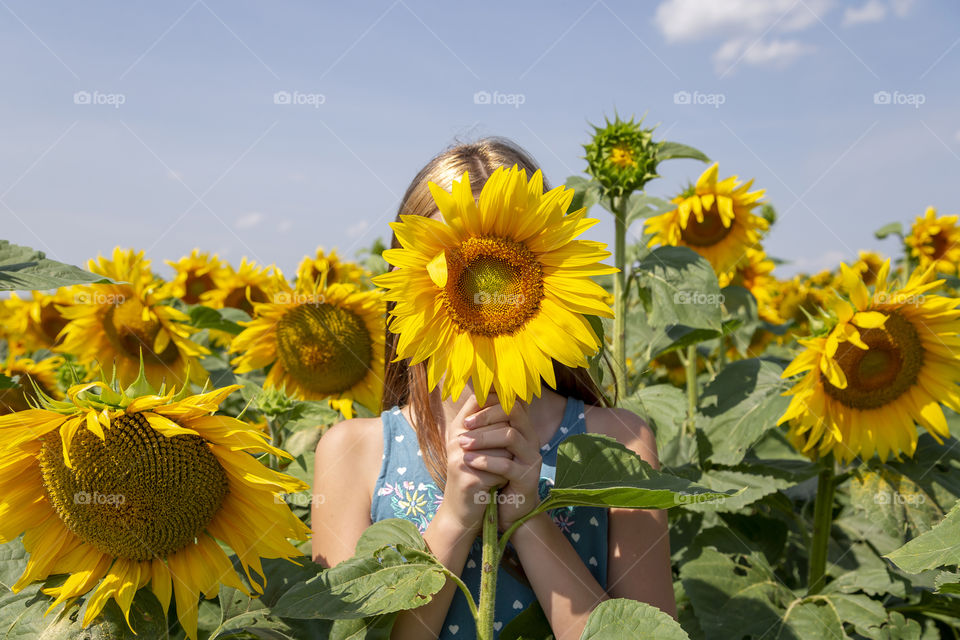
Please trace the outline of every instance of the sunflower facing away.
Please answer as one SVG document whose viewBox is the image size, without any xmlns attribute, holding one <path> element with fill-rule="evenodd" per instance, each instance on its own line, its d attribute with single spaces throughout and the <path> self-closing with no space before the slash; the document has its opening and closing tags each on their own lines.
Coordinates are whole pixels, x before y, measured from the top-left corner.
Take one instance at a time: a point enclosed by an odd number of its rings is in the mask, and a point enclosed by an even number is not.
<svg viewBox="0 0 960 640">
<path fill-rule="evenodd" d="M 68 321 L 58 351 L 75 354 L 82 364 L 96 363 L 108 372 L 115 365 L 117 378 L 126 385 L 137 377 L 142 356 L 147 379 L 156 387 L 164 380 L 170 385 L 184 384 L 188 371 L 193 372 L 195 381 L 202 382 L 203 371 L 195 358 L 209 352 L 188 337 L 197 330 L 185 323 L 189 318 L 173 307 L 161 304 L 160 281 L 150 272 L 149 261 L 143 258 L 143 252 L 126 251 L 116 248 L 111 259 L 101 258 L 89 262 L 89 270 L 126 284 L 78 286 L 74 288 L 76 304 L 57 308 Z"/>
<path fill-rule="evenodd" d="M 649 245 L 687 246 L 708 260 L 719 275 L 731 273 L 739 264 L 746 262 L 746 248 L 757 248 L 761 235 L 769 226 L 767 220 L 751 213 L 764 194 L 764 190 L 748 191 L 754 181 L 739 184 L 737 175 L 718 181 L 718 163 L 713 163 L 689 190 L 672 200 L 677 208 L 661 215 L 652 217 L 645 222 L 646 232 L 652 234 Z"/>
<path fill-rule="evenodd" d="M 617 271 L 599 262 L 609 256 L 603 243 L 574 239 L 598 221 L 587 217 L 584 209 L 567 214 L 574 192 L 562 186 L 545 193 L 540 170 L 528 180 L 523 169 L 499 167 L 484 184 L 478 200 L 474 199 L 468 174 L 453 183 L 451 194 L 435 184 L 428 184 L 443 220 L 407 215 L 391 225 L 402 247 L 385 251 L 384 260 L 398 268 L 375 278 L 373 282 L 387 290 L 386 300 L 396 302 L 387 326 L 398 335 L 397 359 L 410 358 L 410 364 L 426 361 L 430 390 L 443 378 L 442 396 L 458 398 L 469 379 L 481 404 L 493 385 L 503 407 L 509 411 L 517 397 L 525 401 L 540 395 L 541 380 L 554 387 L 553 359 L 570 367 L 588 366 L 587 357 L 597 351 L 601 344 L 585 315 L 612 317 L 605 291 L 590 277 Z"/>
<path fill-rule="evenodd" d="M 931 280 L 932 269 L 915 271 L 902 290 L 891 290 L 887 282 L 890 264 L 888 259 L 878 272 L 874 291 L 871 295 L 858 273 L 841 263 L 841 291 L 847 295 L 834 303 L 837 324 L 827 335 L 799 341 L 806 349 L 782 372 L 785 378 L 804 372 L 804 377 L 785 394 L 792 396 L 790 405 L 778 423 L 790 423 L 790 436 L 795 445 L 808 454 L 833 452 L 844 462 L 859 456 L 866 460 L 876 452 L 881 459 L 915 452 L 917 441 L 916 422 L 923 426 L 939 443 L 950 434 L 941 404 L 960 412 L 960 350 L 960 300 L 927 293 L 944 282 Z"/>
<path fill-rule="evenodd" d="M 230 351 L 240 354 L 232 360 L 238 373 L 244 373 L 267 366 L 271 367 L 265 382 L 265 388 L 284 389 L 292 395 L 305 400 L 328 400 L 331 406 L 349 418 L 353 416 L 353 400 L 374 412 L 378 409 L 383 382 L 384 354 L 383 302 L 379 291 L 362 291 L 349 284 L 334 283 L 327 285 L 322 277 L 318 282 L 301 279 L 295 290 L 283 280 L 272 301 L 254 304 L 254 319 L 239 323 L 246 327 L 231 343 Z"/>
<path fill-rule="evenodd" d="M 960 267 L 960 228 L 957 215 L 937 217 L 935 207 L 927 207 L 924 216 L 917 217 L 909 234 L 903 240 L 910 249 L 910 256 L 919 262 L 920 269 L 933 264 L 937 272 L 948 274 L 957 274 Z"/>
<path fill-rule="evenodd" d="M 356 263 L 340 259 L 335 249 L 326 255 L 322 247 L 318 247 L 315 257 L 306 256 L 301 262 L 297 271 L 297 280 L 311 281 L 315 282 L 325 276 L 328 283 L 347 283 L 361 285 L 366 270 Z"/>
<path fill-rule="evenodd" d="M 232 417 L 214 415 L 224 398 L 240 387 L 236 385 L 193 396 L 153 391 L 141 375 L 126 391 L 99 381 L 71 387 L 67 402 L 43 398 L 43 406 L 0 417 L 0 544 L 22 537 L 30 558 L 13 591 L 56 574 L 69 574 L 64 584 L 43 589 L 53 600 L 48 611 L 60 604 L 90 594 L 82 624 L 86 628 L 113 597 L 127 618 L 136 589 L 149 585 L 165 611 L 174 595 L 178 617 L 188 637 L 196 640 L 199 594 L 212 599 L 222 583 L 248 593 L 221 545 L 227 545 L 236 553 L 253 588 L 262 592 L 264 578 L 260 558 L 293 558 L 302 555 L 287 539 L 303 540 L 310 533 L 279 496 L 307 488 L 301 481 L 267 468 L 250 454 L 263 453 L 290 457 L 269 444 L 266 435 Z"/>
</svg>

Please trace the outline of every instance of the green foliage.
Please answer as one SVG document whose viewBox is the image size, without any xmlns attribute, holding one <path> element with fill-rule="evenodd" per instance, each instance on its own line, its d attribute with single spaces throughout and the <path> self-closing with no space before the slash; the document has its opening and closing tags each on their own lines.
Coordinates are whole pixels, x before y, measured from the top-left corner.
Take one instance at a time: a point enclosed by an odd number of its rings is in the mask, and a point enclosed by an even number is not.
<svg viewBox="0 0 960 640">
<path fill-rule="evenodd" d="M 628 638 L 647 638 L 651 640 L 687 640 L 689 636 L 674 619 L 657 608 L 645 603 L 628 599 L 611 599 L 601 603 L 592 611 L 580 640 L 620 640 Z"/>
<path fill-rule="evenodd" d="M 108 278 L 88 272 L 82 269 L 46 258 L 44 252 L 13 244 L 5 240 L 0 240 L 0 290 L 4 291 L 23 290 L 46 290 L 70 285 L 95 283 L 108 284 L 114 282 Z"/>
<path fill-rule="evenodd" d="M 721 330 L 721 309 L 722 299 L 717 277 L 709 262 L 687 247 L 659 247 L 640 260 L 633 273 L 636 279 L 639 295 L 647 315 L 648 322 L 653 326 L 664 327 L 675 324 L 693 328 Z"/>
<path fill-rule="evenodd" d="M 937 525 L 886 556 L 891 561 L 906 572 L 914 574 L 939 567 L 960 565 L 960 502 Z"/>
</svg>

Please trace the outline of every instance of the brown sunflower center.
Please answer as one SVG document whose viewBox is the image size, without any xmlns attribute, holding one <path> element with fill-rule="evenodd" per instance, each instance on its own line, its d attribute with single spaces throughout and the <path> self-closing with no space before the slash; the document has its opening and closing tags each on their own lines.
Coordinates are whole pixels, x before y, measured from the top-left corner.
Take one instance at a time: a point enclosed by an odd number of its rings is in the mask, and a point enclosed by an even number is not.
<svg viewBox="0 0 960 640">
<path fill-rule="evenodd" d="M 199 274 L 195 271 L 191 271 L 188 275 L 184 284 L 184 289 L 185 293 L 182 297 L 183 301 L 189 304 L 195 304 L 199 302 L 201 294 L 211 290 L 216 286 L 210 273 Z"/>
<path fill-rule="evenodd" d="M 286 313 L 278 322 L 276 332 L 278 356 L 286 371 L 308 390 L 324 395 L 340 393 L 351 388 L 365 377 L 373 363 L 373 347 L 370 334 L 362 318 L 349 309 L 326 303 L 307 303 L 295 307 Z"/>
<path fill-rule="evenodd" d="M 166 331 L 153 311 L 145 308 L 137 298 L 127 298 L 118 304 L 111 307 L 107 313 L 104 329 L 107 336 L 114 348 L 133 359 L 138 360 L 142 352 L 145 363 L 162 364 L 169 364 L 175 361 L 179 355 L 178 347 L 171 339 L 159 354 L 154 349 L 157 336 L 162 331 Z"/>
<path fill-rule="evenodd" d="M 51 345 L 57 343 L 57 337 L 60 332 L 66 325 L 68 321 L 58 312 L 53 304 L 46 304 L 41 307 L 39 328 L 43 334 L 49 341 Z"/>
<path fill-rule="evenodd" d="M 249 285 L 250 293 L 250 300 L 247 297 L 247 286 L 241 286 L 234 289 L 227 294 L 224 299 L 224 306 L 243 310 L 250 315 L 253 315 L 253 306 L 250 301 L 251 300 L 255 303 L 262 303 L 268 301 L 268 296 L 258 285 Z"/>
<path fill-rule="evenodd" d="M 874 409 L 890 403 L 912 387 L 915 383 L 923 363 L 923 347 L 914 325 L 896 311 L 888 312 L 884 327 L 859 330 L 861 338 L 868 348 L 864 350 L 849 342 L 840 343 L 834 358 L 845 374 L 848 386 L 841 390 L 824 379 L 825 392 L 849 408 L 858 409 Z"/>
<path fill-rule="evenodd" d="M 939 260 L 944 257 L 951 247 L 951 243 L 950 239 L 946 233 L 941 232 L 931 236 L 932 256 L 931 256 L 933 260 Z"/>
<path fill-rule="evenodd" d="M 622 169 L 637 166 L 637 162 L 633 157 L 631 150 L 624 146 L 616 146 L 611 150 L 609 159 L 610 163 Z"/>
<path fill-rule="evenodd" d="M 723 221 L 716 209 L 715 202 L 711 207 L 703 209 L 703 221 L 698 220 L 692 212 L 686 226 L 681 233 L 682 240 L 689 246 L 706 247 L 715 245 L 728 235 L 732 230 L 733 224 L 729 227 L 724 226 Z"/>
<path fill-rule="evenodd" d="M 451 317 L 460 328 L 474 334 L 492 336 L 514 333 L 538 312 L 544 294 L 542 268 L 533 253 L 521 243 L 512 240 L 492 237 L 474 237 L 467 240 L 458 247 L 448 252 L 447 259 L 448 277 L 443 299 Z"/>
<path fill-rule="evenodd" d="M 45 440 L 39 457 L 46 495 L 65 526 L 82 540 L 111 556 L 139 561 L 167 557 L 194 541 L 217 513 L 229 489 L 226 473 L 203 439 L 193 435 L 164 436 L 156 432 L 140 412 L 113 418 L 103 441 L 85 428 L 79 429 L 71 441 L 70 456 L 74 469 L 67 468 L 63 461 L 61 440 L 57 431 Z"/>
</svg>

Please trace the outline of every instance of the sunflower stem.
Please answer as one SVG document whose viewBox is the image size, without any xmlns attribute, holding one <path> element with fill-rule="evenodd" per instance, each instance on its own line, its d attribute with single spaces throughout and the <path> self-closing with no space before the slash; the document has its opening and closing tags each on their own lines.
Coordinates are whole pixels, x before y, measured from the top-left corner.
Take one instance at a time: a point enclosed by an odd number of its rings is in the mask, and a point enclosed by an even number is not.
<svg viewBox="0 0 960 640">
<path fill-rule="evenodd" d="M 687 411 L 687 428 L 690 433 L 693 433 L 695 429 L 695 421 L 698 405 L 697 366 L 697 352 L 696 345 L 691 344 L 687 346 L 686 350 L 685 369 L 686 387 L 688 404 Z"/>
<path fill-rule="evenodd" d="M 825 585 L 825 573 L 829 538 L 832 527 L 834 494 L 836 488 L 834 461 L 832 453 L 821 460 L 821 469 L 819 473 L 814 509 L 814 526 L 810 549 L 808 577 L 808 594 L 818 594 Z"/>
<path fill-rule="evenodd" d="M 614 255 L 615 265 L 618 270 L 613 276 L 614 280 L 614 326 L 613 349 L 616 383 L 616 394 L 618 402 L 622 402 L 626 396 L 626 371 L 625 310 L 627 292 L 625 288 L 626 236 L 626 224 L 628 197 L 624 195 L 617 198 L 611 198 L 611 210 L 614 215 L 615 223 L 615 240 Z"/>
<path fill-rule="evenodd" d="M 489 494 L 490 498 L 486 506 L 483 518 L 482 537 L 481 579 L 479 603 L 476 623 L 477 631 L 477 640 L 494 640 L 494 623 L 497 575 L 501 557 L 498 538 L 498 511 L 497 492 L 494 488 Z"/>
</svg>

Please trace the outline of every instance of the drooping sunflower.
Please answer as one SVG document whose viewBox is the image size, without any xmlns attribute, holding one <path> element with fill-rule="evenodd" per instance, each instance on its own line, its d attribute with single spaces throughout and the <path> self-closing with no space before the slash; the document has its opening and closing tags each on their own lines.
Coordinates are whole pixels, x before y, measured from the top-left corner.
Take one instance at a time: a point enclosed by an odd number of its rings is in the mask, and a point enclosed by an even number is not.
<svg viewBox="0 0 960 640">
<path fill-rule="evenodd" d="M 759 204 L 765 190 L 749 191 L 753 180 L 740 184 L 736 175 L 718 182 L 718 163 L 713 163 L 698 179 L 695 185 L 672 200 L 678 208 L 646 220 L 646 231 L 652 235 L 648 245 L 687 246 L 709 261 L 718 275 L 729 274 L 740 264 L 746 261 L 746 248 L 756 248 L 764 231 L 770 226 L 767 220 L 750 212 Z"/>
<path fill-rule="evenodd" d="M 733 285 L 744 287 L 751 292 L 757 303 L 759 317 L 766 321 L 775 324 L 779 324 L 783 322 L 773 304 L 774 293 L 777 285 L 777 280 L 772 274 L 775 268 L 775 263 L 769 259 L 762 248 L 745 248 L 745 260 L 741 261 L 733 272 L 724 273 L 719 276 L 719 283 L 721 287 Z"/>
<path fill-rule="evenodd" d="M 57 307 L 68 321 L 63 331 L 63 339 L 55 350 L 74 354 L 83 365 L 96 364 L 108 372 L 115 365 L 118 379 L 125 385 L 137 377 L 142 356 L 147 378 L 152 385 L 159 386 L 164 380 L 171 385 L 183 385 L 189 370 L 196 382 L 202 382 L 205 376 L 196 358 L 208 353 L 207 349 L 188 338 L 196 329 L 186 324 L 188 317 L 177 309 L 161 303 L 161 283 L 152 273 L 142 252 L 126 251 L 116 248 L 111 259 L 101 257 L 90 261 L 88 269 L 123 284 L 76 286 L 74 297 L 78 304 Z M 91 368 L 90 375 L 96 378 L 96 368 Z"/>
<path fill-rule="evenodd" d="M 194 249 L 189 256 L 185 256 L 177 261 L 165 261 L 174 269 L 175 277 L 165 285 L 164 292 L 167 296 L 180 298 L 188 304 L 198 304 L 203 294 L 216 288 L 214 273 L 223 268 L 222 263 L 216 254 L 202 253 L 198 249 Z"/>
<path fill-rule="evenodd" d="M 353 416 L 353 400 L 372 411 L 378 411 L 383 382 L 384 358 L 384 308 L 379 291 L 362 291 L 353 285 L 338 283 L 327 284 L 323 278 L 318 281 L 301 280 L 295 290 L 283 280 L 271 301 L 254 304 L 254 319 L 239 323 L 246 327 L 231 343 L 230 351 L 239 354 L 232 361 L 238 374 L 269 366 L 270 370 L 265 381 L 265 388 L 284 389 L 295 397 L 307 400 L 328 400 L 330 405 L 349 418 Z"/>
<path fill-rule="evenodd" d="M 296 276 L 298 281 L 316 282 L 325 276 L 328 283 L 348 283 L 360 286 L 367 271 L 356 263 L 340 260 L 335 248 L 327 255 L 322 247 L 318 247 L 315 257 L 306 256 L 299 265 Z"/>
<path fill-rule="evenodd" d="M 233 417 L 214 415 L 220 404 L 238 385 L 190 396 L 153 391 L 142 377 L 122 392 L 115 383 L 93 382 L 71 387 L 66 402 L 43 398 L 43 406 L 0 417 L 0 544 L 21 536 L 30 558 L 13 591 L 55 574 L 70 574 L 62 584 L 42 590 L 55 599 L 49 608 L 89 593 L 83 625 L 89 625 L 112 597 L 128 619 L 135 591 L 148 583 L 165 611 L 174 595 L 178 617 L 188 637 L 196 640 L 199 596 L 215 597 L 221 583 L 248 593 L 220 544 L 231 547 L 256 591 L 262 591 L 264 579 L 260 558 L 295 558 L 302 554 L 288 540 L 304 540 L 309 532 L 279 496 L 306 488 L 299 480 L 266 468 L 251 453 L 291 457 L 269 444 L 267 436 Z"/>
<path fill-rule="evenodd" d="M 844 462 L 860 456 L 865 460 L 877 453 L 881 459 L 914 453 L 917 442 L 916 424 L 922 425 L 938 442 L 950 435 L 941 404 L 960 412 L 960 358 L 956 349 L 960 348 L 960 300 L 928 293 L 943 282 L 932 280 L 932 269 L 914 272 L 902 290 L 891 290 L 888 282 L 889 260 L 880 268 L 872 295 L 858 273 L 841 263 L 842 297 L 833 304 L 837 323 L 826 335 L 799 341 L 805 348 L 782 373 L 787 378 L 803 372 L 805 376 L 785 394 L 792 396 L 790 405 L 778 422 L 790 424 L 790 438 L 799 449 L 811 455 L 832 452 Z"/>
<path fill-rule="evenodd" d="M 612 317 L 606 291 L 590 278 L 617 270 L 599 262 L 609 256 L 603 243 L 574 239 L 597 222 L 581 210 L 566 214 L 574 192 L 562 186 L 545 193 L 540 170 L 528 179 L 524 169 L 499 167 L 486 181 L 476 201 L 467 173 L 453 183 L 450 194 L 434 183 L 428 185 L 443 219 L 406 215 L 391 225 L 402 247 L 385 251 L 384 260 L 398 268 L 374 278 L 374 283 L 387 290 L 386 299 L 396 303 L 387 322 L 390 330 L 398 335 L 397 358 L 409 358 L 412 365 L 426 360 L 429 388 L 434 389 L 443 377 L 442 396 L 457 398 L 470 379 L 481 404 L 493 386 L 503 407 L 509 411 L 517 397 L 525 401 L 540 395 L 541 380 L 554 387 L 553 360 L 572 367 L 588 366 L 587 357 L 599 350 L 600 342 L 585 315 Z"/>
<path fill-rule="evenodd" d="M 20 297 L 14 291 L 3 305 L 3 333 L 12 352 L 19 354 L 32 352 L 39 349 L 49 349 L 55 346 L 60 338 L 59 334 L 68 321 L 58 309 L 76 303 L 76 291 L 74 287 L 63 287 L 52 294 L 36 291 L 32 292 L 29 299 Z"/>
<path fill-rule="evenodd" d="M 239 269 L 234 269 L 232 265 L 225 263 L 212 273 L 215 288 L 200 295 L 200 300 L 202 304 L 216 308 L 230 307 L 240 309 L 252 316 L 254 304 L 268 301 L 286 282 L 282 274 L 275 266 L 261 267 L 243 257 Z"/>
<path fill-rule="evenodd" d="M 10 377 L 18 376 L 19 380 L 18 387 L 0 390 L 0 414 L 6 414 L 31 408 L 31 403 L 37 403 L 38 397 L 33 386 L 35 383 L 42 393 L 55 398 L 63 397 L 58 388 L 57 377 L 58 370 L 64 363 L 64 357 L 56 356 L 37 361 L 30 358 L 14 356 L 12 353 L 3 367 L 3 373 Z"/>
<path fill-rule="evenodd" d="M 905 244 L 909 247 L 911 257 L 918 261 L 920 268 L 926 268 L 932 264 L 937 272 L 948 274 L 957 274 L 960 267 L 960 228 L 957 215 L 943 216 L 938 217 L 935 207 L 928 207 L 924 215 L 916 218 L 909 235 L 904 238 Z"/>
</svg>

